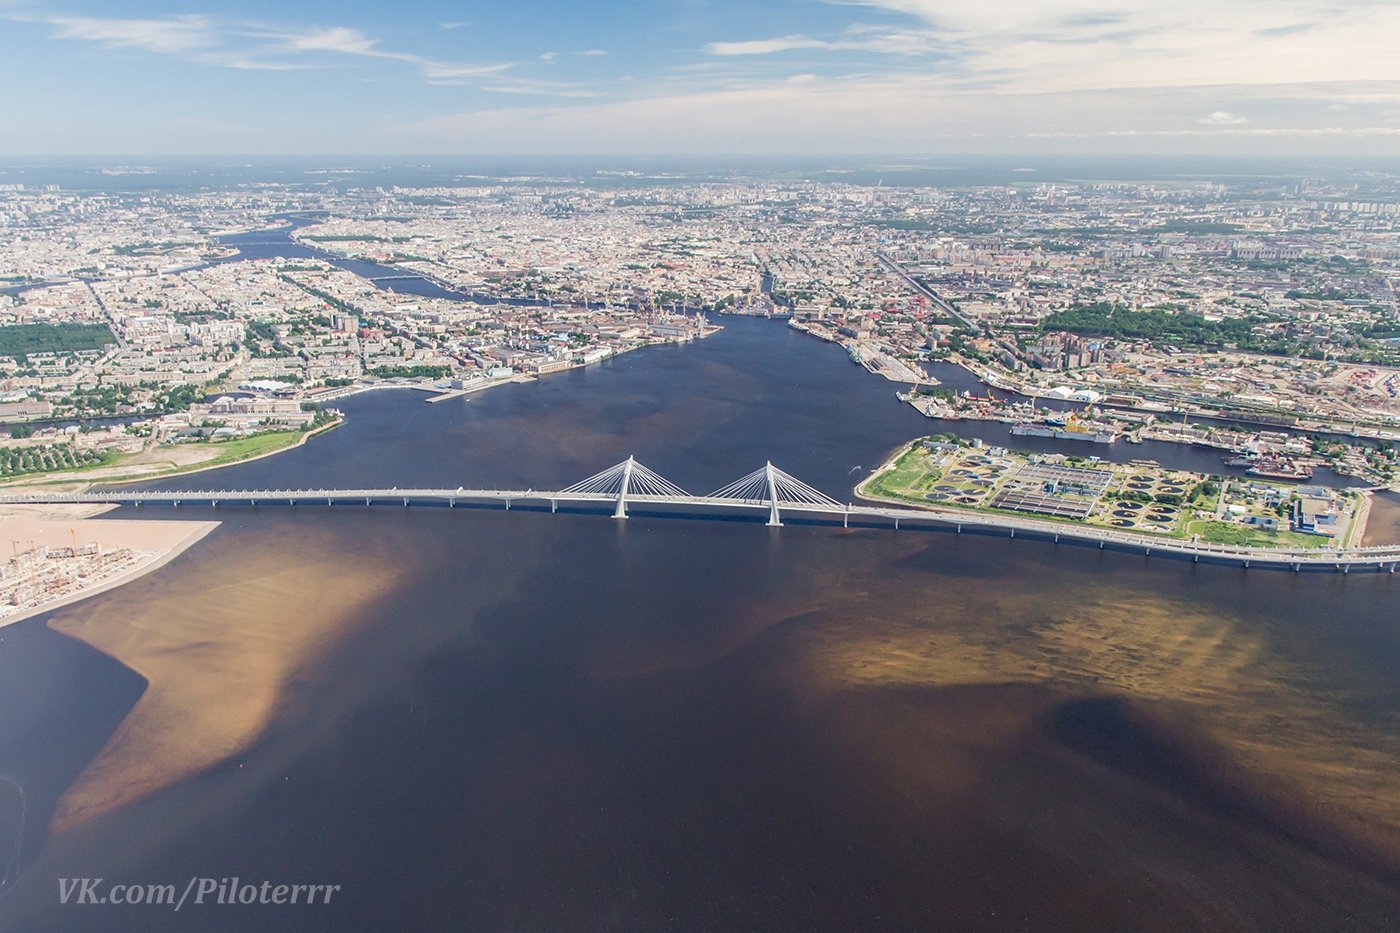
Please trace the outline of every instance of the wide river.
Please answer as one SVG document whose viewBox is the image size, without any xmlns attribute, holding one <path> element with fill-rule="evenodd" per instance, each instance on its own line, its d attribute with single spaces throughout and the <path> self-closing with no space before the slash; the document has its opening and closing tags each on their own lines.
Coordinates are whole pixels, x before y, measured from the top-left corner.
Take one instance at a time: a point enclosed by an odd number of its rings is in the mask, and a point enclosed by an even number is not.
<svg viewBox="0 0 1400 933">
<path fill-rule="evenodd" d="M 346 506 L 327 508 L 140 509 L 140 517 L 219 519 L 223 526 L 172 563 L 132 584 L 0 632 L 0 928 L 19 930 L 501 930 L 1394 929 L 1400 918 L 1400 584 L 1392 574 L 1294 575 L 1202 566 L 1001 537 L 670 518 Z M 346 425 L 283 455 L 179 481 L 185 488 L 337 485 L 555 488 L 632 456 L 690 490 L 704 493 L 771 461 L 840 499 L 896 445 L 933 427 L 838 350 L 764 319 L 725 319 L 720 335 L 435 405 L 406 390 L 345 398 Z M 184 885 L 191 876 L 342 886 L 329 905 L 148 907 L 60 904 L 60 878 Z"/>
</svg>

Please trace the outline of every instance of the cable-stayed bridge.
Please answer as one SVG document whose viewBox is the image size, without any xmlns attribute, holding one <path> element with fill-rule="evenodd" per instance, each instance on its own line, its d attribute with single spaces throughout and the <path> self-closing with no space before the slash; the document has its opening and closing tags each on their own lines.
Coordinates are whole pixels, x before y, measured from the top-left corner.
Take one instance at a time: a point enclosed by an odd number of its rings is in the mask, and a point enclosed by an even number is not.
<svg viewBox="0 0 1400 933">
<path fill-rule="evenodd" d="M 694 514 L 702 515 L 757 514 L 770 526 L 782 526 L 784 516 L 813 523 L 841 523 L 843 527 L 917 527 L 1021 536 L 1194 561 L 1231 564 L 1247 568 L 1299 570 L 1382 570 L 1394 573 L 1400 563 L 1400 546 L 1294 549 L 1248 548 L 1134 534 L 1079 524 L 1058 523 L 1038 518 L 951 509 L 933 510 L 840 502 L 769 463 L 706 495 L 694 495 L 630 457 L 624 461 L 563 489 L 371 488 L 156 490 L 99 489 L 80 492 L 26 491 L 0 495 L 0 505 L 65 504 L 162 505 L 168 506 L 433 505 L 450 507 L 501 504 L 508 510 L 514 507 L 610 511 L 614 518 L 627 519 L 630 509 L 657 515 Z"/>
</svg>

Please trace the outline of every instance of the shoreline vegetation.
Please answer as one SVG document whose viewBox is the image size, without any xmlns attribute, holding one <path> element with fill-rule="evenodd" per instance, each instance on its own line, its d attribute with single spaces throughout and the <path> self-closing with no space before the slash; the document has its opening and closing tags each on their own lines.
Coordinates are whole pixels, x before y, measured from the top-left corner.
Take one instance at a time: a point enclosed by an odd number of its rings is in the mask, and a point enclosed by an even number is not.
<svg viewBox="0 0 1400 933">
<path fill-rule="evenodd" d="M 35 474 L 17 477 L 0 485 L 0 490 L 15 491 L 33 487 L 119 485 L 150 481 L 215 470 L 272 456 L 303 445 L 310 439 L 345 423 L 341 417 L 307 430 L 268 431 L 237 439 L 153 448 L 134 453 L 119 455 L 111 462 L 84 465 L 73 470 Z M 147 465 L 157 467 L 149 471 L 108 475 L 93 475 L 99 470 L 111 470 Z M 208 458 L 183 462 L 181 455 L 213 452 Z"/>
</svg>

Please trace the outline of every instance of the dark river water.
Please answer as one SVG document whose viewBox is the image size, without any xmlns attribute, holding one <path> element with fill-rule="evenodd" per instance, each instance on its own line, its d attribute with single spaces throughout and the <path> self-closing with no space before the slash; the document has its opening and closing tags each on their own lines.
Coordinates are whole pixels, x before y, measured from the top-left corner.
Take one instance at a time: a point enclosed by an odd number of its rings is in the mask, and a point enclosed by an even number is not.
<svg viewBox="0 0 1400 933">
<path fill-rule="evenodd" d="M 0 812 L 0 853 L 18 848 L 0 906 L 1 930 L 506 930 L 1393 929 L 1400 920 L 1400 635 L 1395 576 L 1265 574 L 995 537 L 705 520 L 347 506 L 327 508 L 145 509 L 126 517 L 221 520 L 221 528 L 169 565 L 124 587 L 0 632 Z M 720 335 L 435 405 L 406 390 L 344 398 L 346 425 L 279 456 L 177 481 L 180 488 L 338 485 L 556 488 L 632 456 L 693 492 L 706 492 L 771 461 L 840 499 L 897 444 L 935 428 L 842 353 L 769 320 L 727 319 Z M 342 885 L 329 906 L 61 905 L 59 878 L 177 884 L 195 876 Z M 102 791 L 140 787 L 124 805 L 54 822 L 98 772 Z M 225 752 L 220 730 L 271 696 L 249 739 Z M 336 622 L 287 668 L 270 662 L 301 641 L 334 605 Z M 205 763 L 168 783 L 149 777 L 205 751 Z"/>
</svg>

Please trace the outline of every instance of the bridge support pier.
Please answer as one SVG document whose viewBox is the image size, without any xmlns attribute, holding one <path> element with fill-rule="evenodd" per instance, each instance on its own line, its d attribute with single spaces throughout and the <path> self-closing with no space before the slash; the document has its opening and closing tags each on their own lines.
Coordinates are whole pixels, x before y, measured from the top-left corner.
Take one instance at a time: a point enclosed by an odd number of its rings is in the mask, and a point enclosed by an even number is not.
<svg viewBox="0 0 1400 933">
<path fill-rule="evenodd" d="M 551 514 L 557 512 L 557 500 L 551 498 Z"/>
</svg>

